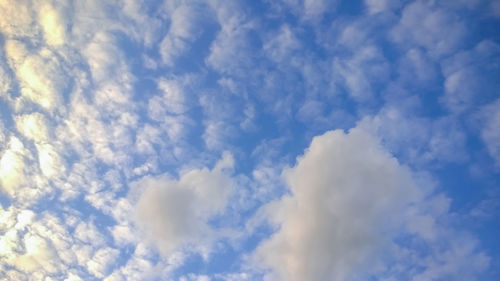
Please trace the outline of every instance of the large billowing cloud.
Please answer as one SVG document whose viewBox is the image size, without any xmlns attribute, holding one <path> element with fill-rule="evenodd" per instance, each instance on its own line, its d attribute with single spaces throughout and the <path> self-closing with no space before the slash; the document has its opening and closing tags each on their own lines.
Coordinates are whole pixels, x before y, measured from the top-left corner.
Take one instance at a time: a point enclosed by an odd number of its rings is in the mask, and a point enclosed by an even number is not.
<svg viewBox="0 0 500 281">
<path fill-rule="evenodd" d="M 254 255 L 255 260 L 263 267 L 273 269 L 267 280 L 305 281 L 310 280 L 365 280 L 371 276 L 403 276 L 405 280 L 418 274 L 415 280 L 432 280 L 454 275 L 455 271 L 448 272 L 447 266 L 465 265 L 466 260 L 443 261 L 437 248 L 436 253 L 428 254 L 423 261 L 431 264 L 429 271 L 414 269 L 405 273 L 399 271 L 407 265 L 397 259 L 405 252 L 417 255 L 418 250 L 399 246 L 395 239 L 407 236 L 433 248 L 433 241 L 441 240 L 446 230 L 435 225 L 437 217 L 447 215 L 447 200 L 442 197 L 429 197 L 429 187 L 422 188 L 410 170 L 402 165 L 383 148 L 373 136 L 358 128 L 354 128 L 347 133 L 337 130 L 315 137 L 303 156 L 298 158 L 295 166 L 284 171 L 283 175 L 289 187 L 289 194 L 265 206 L 261 214 L 269 217 L 272 224 L 277 225 L 277 231 L 259 245 Z M 488 264 L 488 258 L 482 253 L 475 253 L 475 241 L 466 238 L 463 243 L 470 243 L 470 249 L 464 250 L 463 256 L 455 256 L 475 261 L 474 265 L 465 270 L 466 274 L 483 270 Z M 441 260 L 447 265 L 434 264 L 434 259 Z M 450 251 L 460 251 L 453 247 Z M 429 279 L 421 276 L 434 276 Z"/>
</svg>

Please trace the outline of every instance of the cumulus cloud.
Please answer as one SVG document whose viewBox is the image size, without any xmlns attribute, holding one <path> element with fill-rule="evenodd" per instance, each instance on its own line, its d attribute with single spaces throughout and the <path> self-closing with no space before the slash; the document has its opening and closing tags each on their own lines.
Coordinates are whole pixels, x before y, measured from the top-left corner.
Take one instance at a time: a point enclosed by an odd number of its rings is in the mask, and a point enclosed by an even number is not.
<svg viewBox="0 0 500 281">
<path fill-rule="evenodd" d="M 210 170 L 206 168 L 191 170 L 183 173 L 178 180 L 171 179 L 167 174 L 156 177 L 147 176 L 132 184 L 132 188 L 142 193 L 136 205 L 136 222 L 144 228 L 152 242 L 158 246 L 161 252 L 168 255 L 180 247 L 185 247 L 198 251 L 206 249 L 211 241 L 216 238 L 216 233 L 208 223 L 210 218 L 222 212 L 233 189 L 233 183 L 226 170 L 234 167 L 231 154 L 225 154 L 223 158 Z"/>
<path fill-rule="evenodd" d="M 425 276 L 455 276 L 455 271 L 446 269 L 450 266 L 460 268 L 467 258 L 478 264 L 463 273 L 473 275 L 487 268 L 489 259 L 482 252 L 478 252 L 475 239 L 465 238 L 471 248 L 461 249 L 457 240 L 451 239 L 444 251 L 439 250 L 425 259 L 424 270 L 413 273 L 390 266 L 397 259 L 400 251 L 416 254 L 415 249 L 406 249 L 407 245 L 399 246 L 394 240 L 401 235 L 414 235 L 432 247 L 455 235 L 454 230 L 437 226 L 436 222 L 439 216 L 446 216 L 449 201 L 441 196 L 423 201 L 430 189 L 419 187 L 424 181 L 417 181 L 411 171 L 396 160 L 379 144 L 377 139 L 359 128 L 355 128 L 346 133 L 339 131 L 331 131 L 314 138 L 304 155 L 298 159 L 295 166 L 284 171 L 283 175 L 289 187 L 289 194 L 265 206 L 260 215 L 266 216 L 277 228 L 276 232 L 258 246 L 254 254 L 255 261 L 263 267 L 273 269 L 267 280 L 357 280 L 375 276 L 407 276 L 402 279 L 421 278 Z M 435 264 L 451 251 L 462 252 L 461 260 L 448 260 L 446 265 Z M 405 264 L 410 258 L 404 258 L 401 267 L 414 265 Z"/>
<path fill-rule="evenodd" d="M 401 214 L 402 208 L 418 199 L 420 194 L 407 169 L 401 166 L 366 133 L 356 128 L 347 134 L 340 131 L 332 131 L 315 138 L 303 157 L 299 158 L 296 166 L 284 172 L 284 176 L 290 188 L 291 194 L 266 206 L 266 213 L 279 228 L 277 232 L 259 246 L 255 256 L 265 265 L 274 269 L 277 275 L 277 280 L 349 280 L 361 265 L 368 262 L 386 241 L 388 236 L 401 222 L 402 217 L 393 214 Z"/>
</svg>

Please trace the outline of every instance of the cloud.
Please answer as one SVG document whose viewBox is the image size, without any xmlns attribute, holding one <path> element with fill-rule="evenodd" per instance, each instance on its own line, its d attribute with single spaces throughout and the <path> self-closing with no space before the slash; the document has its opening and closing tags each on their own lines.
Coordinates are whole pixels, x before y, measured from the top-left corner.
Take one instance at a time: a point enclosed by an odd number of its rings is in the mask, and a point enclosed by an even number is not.
<svg viewBox="0 0 500 281">
<path fill-rule="evenodd" d="M 46 41 L 49 45 L 57 46 L 61 45 L 65 43 L 65 28 L 67 25 L 63 22 L 60 14 L 53 6 L 48 3 L 44 3 L 38 8 L 39 17 L 39 21 L 43 29 L 44 36 Z"/>
<path fill-rule="evenodd" d="M 367 6 L 369 14 L 374 14 L 382 12 L 389 10 L 389 11 L 395 8 L 398 8 L 401 4 L 399 0 L 366 0 L 364 1 L 366 8 Z"/>
<path fill-rule="evenodd" d="M 34 36 L 37 34 L 38 30 L 34 24 L 34 17 L 30 8 L 31 4 L 30 1 L 12 1 L 4 0 L 0 2 L 0 28 L 1 32 L 9 37 L 13 37 Z"/>
<path fill-rule="evenodd" d="M 48 111 L 52 111 L 60 105 L 62 100 L 62 95 L 68 84 L 67 77 L 64 73 L 62 64 L 56 55 L 51 51 L 47 49 L 41 49 L 37 52 L 32 52 L 26 48 L 28 47 L 20 41 L 14 40 L 7 40 L 5 44 L 5 50 L 9 64 L 15 72 L 20 84 L 20 91 L 23 97 L 39 105 Z"/>
<path fill-rule="evenodd" d="M 469 159 L 469 154 L 465 148 L 466 144 L 467 136 L 462 125 L 458 121 L 451 117 L 444 117 L 433 119 L 420 116 L 416 112 L 414 105 L 405 105 L 404 99 L 392 97 L 397 104 L 386 105 L 379 113 L 374 116 L 365 116 L 362 120 L 358 122 L 358 126 L 379 136 L 385 147 L 394 154 L 398 156 L 399 161 L 415 167 L 425 167 L 430 168 L 434 164 L 439 165 L 445 163 L 462 163 Z M 412 145 L 408 145 L 411 141 Z"/>
<path fill-rule="evenodd" d="M 295 166 L 284 171 L 283 175 L 289 187 L 289 194 L 264 206 L 262 210 L 276 228 L 276 232 L 258 246 L 254 254 L 254 261 L 262 267 L 272 269 L 266 280 L 289 280 L 293 281 L 316 280 L 363 280 L 369 276 L 388 277 L 405 276 L 401 279 L 431 280 L 421 276 L 432 276 L 439 279 L 448 276 L 460 276 L 448 268 L 461 268 L 467 259 L 477 264 L 461 273 L 467 276 L 475 276 L 488 268 L 489 258 L 479 250 L 475 239 L 467 236 L 455 239 L 461 232 L 452 227 L 438 226 L 438 221 L 447 216 L 449 200 L 442 196 L 429 196 L 429 187 L 420 187 L 425 181 L 420 180 L 406 167 L 400 164 L 379 144 L 377 139 L 359 128 L 354 128 L 347 133 L 337 130 L 315 137 L 303 156 L 299 157 Z M 428 245 L 435 253 L 425 254 L 407 244 L 399 244 L 395 240 L 402 235 L 415 235 L 414 239 Z M 410 255 L 426 255 L 423 264 L 408 257 L 399 257 L 401 252 Z M 420 265 L 424 265 L 424 270 L 410 269 Z M 461 248 L 459 240 L 468 244 Z M 439 264 L 439 260 L 445 260 L 444 265 Z M 394 264 L 395 260 L 402 264 Z"/>
<path fill-rule="evenodd" d="M 37 214 L 33 211 L 28 209 L 20 209 L 11 205 L 8 209 L 4 210 L 0 207 L 0 231 L 5 234 L 0 239 L 0 278 L 7 278 L 7 280 L 46 280 L 45 278 L 50 277 L 62 280 L 67 277 L 76 276 L 76 273 L 71 273 L 70 267 L 74 268 L 78 266 L 77 261 L 77 257 L 80 253 L 81 245 L 78 240 L 74 240 L 68 229 L 68 225 L 52 214 L 48 212 L 41 214 Z"/>
<path fill-rule="evenodd" d="M 94 255 L 91 260 L 87 262 L 87 267 L 90 273 L 99 278 L 102 278 L 106 276 L 110 273 L 111 267 L 115 262 L 119 255 L 119 251 L 113 248 L 105 247 L 106 248 L 99 249 Z"/>
<path fill-rule="evenodd" d="M 256 28 L 256 23 L 248 20 L 246 15 L 240 6 L 235 3 L 228 5 L 223 1 L 214 1 L 210 3 L 216 13 L 217 21 L 221 28 L 216 37 L 212 42 L 210 46 L 210 53 L 205 59 L 206 64 L 221 74 L 231 74 L 231 76 L 248 75 L 244 70 L 249 68 L 254 63 L 253 58 L 257 57 L 251 39 L 250 32 Z"/>
<path fill-rule="evenodd" d="M 500 168 L 500 133 L 498 129 L 500 125 L 500 99 L 499 99 L 486 106 L 482 110 L 483 120 L 485 120 L 484 126 L 481 130 L 481 136 L 486 145 L 488 151 L 490 155 L 494 160 L 497 168 Z"/>
<path fill-rule="evenodd" d="M 173 66 L 176 58 L 185 52 L 188 51 L 192 44 L 200 35 L 203 29 L 202 27 L 202 23 L 207 14 L 194 5 L 181 4 L 171 11 L 170 26 L 167 35 L 164 37 L 159 46 L 159 50 L 163 63 L 169 66 Z"/>
<path fill-rule="evenodd" d="M 493 100 L 498 94 L 496 90 L 500 85 L 494 74 L 500 70 L 499 66 L 494 63 L 500 55 L 500 45 L 490 40 L 483 40 L 469 50 L 456 53 L 442 63 L 442 71 L 445 77 L 444 87 L 445 93 L 440 99 L 444 106 L 453 113 L 466 113 L 482 103 Z"/>
<path fill-rule="evenodd" d="M 179 180 L 173 180 L 167 174 L 156 177 L 147 176 L 131 184 L 133 190 L 143 191 L 136 205 L 136 223 L 144 228 L 152 242 L 167 256 L 180 247 L 185 247 L 198 251 L 208 246 L 216 237 L 216 233 L 208 223 L 210 218 L 222 212 L 225 208 L 228 199 L 233 190 L 233 182 L 225 170 L 233 167 L 232 155 L 225 154 L 212 170 L 206 168 L 191 170 L 181 174 Z"/>
<path fill-rule="evenodd" d="M 53 273 L 57 271 L 57 259 L 55 251 L 50 247 L 45 239 L 39 236 L 29 234 L 24 236 L 24 244 L 26 249 L 26 253 L 22 255 L 15 258 L 13 264 L 18 268 L 24 271 L 28 272 L 32 272 L 37 270 L 41 268 L 49 273 Z"/>
<path fill-rule="evenodd" d="M 303 157 L 299 158 L 296 166 L 284 172 L 284 176 L 290 188 L 291 193 L 265 207 L 270 218 L 279 227 L 277 232 L 259 246 L 256 251 L 256 258 L 261 259 L 263 264 L 272 268 L 277 274 L 277 280 L 301 281 L 306 280 L 347 280 L 386 243 L 387 236 L 403 219 L 393 214 L 400 214 L 403 207 L 419 199 L 419 191 L 412 181 L 409 171 L 400 165 L 367 134 L 358 129 L 353 129 L 347 135 L 340 131 L 331 131 L 314 139 Z"/>
<path fill-rule="evenodd" d="M 432 57 L 439 57 L 450 54 L 455 51 L 461 46 L 467 30 L 464 22 L 457 15 L 439 7 L 439 5 L 424 1 L 415 1 L 405 6 L 399 23 L 393 28 L 392 33 L 393 40 L 403 46 L 422 47 L 429 52 Z"/>
<path fill-rule="evenodd" d="M 11 137 L 9 141 L 9 149 L 3 151 L 2 155 L 0 159 L 0 180 L 1 186 L 4 192 L 11 195 L 15 193 L 15 189 L 24 183 L 25 161 L 25 157 L 24 156 L 28 153 L 21 141 L 15 137 Z"/>
<path fill-rule="evenodd" d="M 47 118 L 43 114 L 37 113 L 33 113 L 31 114 L 27 114 L 18 116 L 15 118 L 16 122 L 17 129 L 26 137 L 38 143 L 46 143 L 49 139 L 49 132 L 47 124 Z"/>
<path fill-rule="evenodd" d="M 389 75 L 389 66 L 387 61 L 378 48 L 374 46 L 368 46 L 359 48 L 352 58 L 345 59 L 343 58 L 336 58 L 333 63 L 334 72 L 338 75 L 338 80 L 346 88 L 347 92 L 354 100 L 359 102 L 368 101 L 373 98 L 374 93 L 373 88 L 374 84 L 381 81 L 385 81 Z"/>
<path fill-rule="evenodd" d="M 310 21 L 317 21 L 321 19 L 324 14 L 331 12 L 336 10 L 336 7 L 339 1 L 335 0 L 282 0 L 272 4 L 281 8 L 282 9 L 285 7 L 303 20 Z"/>
</svg>

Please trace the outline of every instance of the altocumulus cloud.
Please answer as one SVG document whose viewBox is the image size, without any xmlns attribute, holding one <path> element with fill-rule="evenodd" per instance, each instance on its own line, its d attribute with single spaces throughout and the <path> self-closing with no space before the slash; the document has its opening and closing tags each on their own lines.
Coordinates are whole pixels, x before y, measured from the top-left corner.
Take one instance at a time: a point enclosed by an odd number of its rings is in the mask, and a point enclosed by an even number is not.
<svg viewBox="0 0 500 281">
<path fill-rule="evenodd" d="M 500 275 L 499 212 L 500 123 L 498 26 L 500 18 L 498 1 L 300 0 L 255 1 L 187 0 L 104 1 L 0 0 L 0 280 L 106 280 L 238 281 L 463 280 L 498 280 Z"/>
<path fill-rule="evenodd" d="M 220 159 L 212 170 L 205 168 L 185 171 L 178 180 L 171 179 L 167 174 L 156 177 L 145 177 L 131 185 L 133 189 L 144 189 L 136 205 L 136 220 L 138 224 L 144 227 L 146 232 L 153 243 L 158 245 L 159 249 L 167 256 L 173 251 L 180 247 L 207 253 L 213 240 L 219 238 L 217 230 L 209 226 L 208 220 L 212 217 L 223 212 L 226 207 L 228 199 L 234 188 L 234 183 L 228 172 L 234 166 L 233 156 L 227 153 Z"/>
</svg>

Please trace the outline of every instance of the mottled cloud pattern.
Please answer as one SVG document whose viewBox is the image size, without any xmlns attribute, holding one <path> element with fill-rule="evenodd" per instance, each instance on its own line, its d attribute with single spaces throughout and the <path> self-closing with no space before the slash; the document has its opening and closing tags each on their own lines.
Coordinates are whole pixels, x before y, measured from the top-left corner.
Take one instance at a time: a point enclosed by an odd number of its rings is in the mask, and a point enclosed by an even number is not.
<svg viewBox="0 0 500 281">
<path fill-rule="evenodd" d="M 500 31 L 500 5 L 494 0 L 461 1 L 335 0 L 222 1 L 218 0 L 102 1 L 0 0 L 0 280 L 106 280 L 244 281 L 469 280 L 498 280 L 500 276 L 500 188 Z"/>
</svg>

